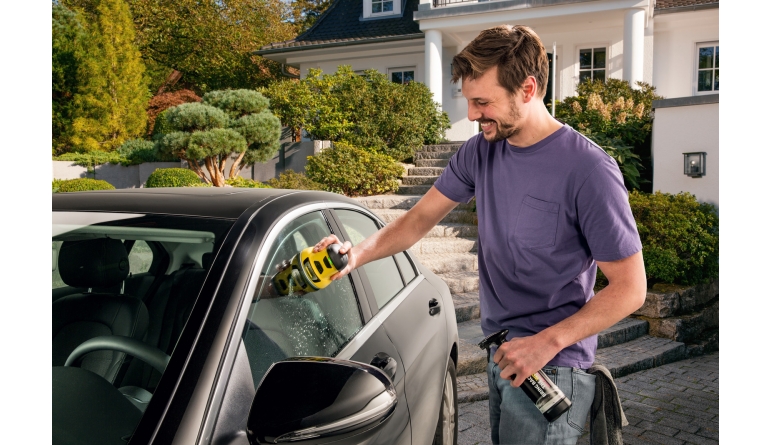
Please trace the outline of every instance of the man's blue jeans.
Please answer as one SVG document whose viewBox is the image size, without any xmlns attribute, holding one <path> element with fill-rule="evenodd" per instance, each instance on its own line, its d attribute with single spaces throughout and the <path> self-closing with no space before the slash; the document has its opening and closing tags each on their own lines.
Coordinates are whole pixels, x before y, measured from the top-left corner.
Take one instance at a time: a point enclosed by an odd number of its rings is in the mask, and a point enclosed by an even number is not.
<svg viewBox="0 0 770 445">
<path fill-rule="evenodd" d="M 489 406 L 492 443 L 496 445 L 548 445 L 575 444 L 583 431 L 594 396 L 595 377 L 577 368 L 547 366 L 542 369 L 548 376 L 572 402 L 570 409 L 550 424 L 521 388 L 515 388 L 510 385 L 511 381 L 500 378 L 500 369 L 490 357 L 487 369 L 489 389 Z"/>
</svg>

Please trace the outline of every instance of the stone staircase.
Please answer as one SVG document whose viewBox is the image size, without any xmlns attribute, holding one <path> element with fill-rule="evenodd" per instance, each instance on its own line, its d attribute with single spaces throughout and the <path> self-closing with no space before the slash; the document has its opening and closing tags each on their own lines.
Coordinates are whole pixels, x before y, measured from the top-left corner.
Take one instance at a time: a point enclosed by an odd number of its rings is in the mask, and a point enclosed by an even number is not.
<svg viewBox="0 0 770 445">
<path fill-rule="evenodd" d="M 488 398 L 486 374 L 486 352 L 478 348 L 477 344 L 484 338 L 480 325 L 478 264 L 477 259 L 478 230 L 472 204 L 460 204 L 410 250 L 422 264 L 434 272 L 446 282 L 452 294 L 460 339 L 458 367 L 458 402 L 468 402 Z M 684 343 L 649 335 L 649 322 L 639 319 L 627 318 L 599 334 L 596 362 L 605 365 L 616 378 L 634 372 L 659 366 L 685 358 L 686 350 Z M 413 157 L 415 164 L 405 166 L 405 173 L 397 195 L 382 195 L 359 198 L 359 201 L 388 223 L 393 221 L 414 206 L 431 187 L 461 143 L 451 143 L 426 146 Z"/>
</svg>

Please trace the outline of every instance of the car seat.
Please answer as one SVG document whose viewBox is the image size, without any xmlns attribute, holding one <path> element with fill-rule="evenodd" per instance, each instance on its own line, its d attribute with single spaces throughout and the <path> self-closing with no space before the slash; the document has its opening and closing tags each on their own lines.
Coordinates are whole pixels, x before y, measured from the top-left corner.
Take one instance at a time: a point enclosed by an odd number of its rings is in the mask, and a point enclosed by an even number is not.
<svg viewBox="0 0 770 445">
<path fill-rule="evenodd" d="M 91 291 L 69 295 L 53 302 L 52 325 L 52 346 L 53 366 L 62 366 L 75 348 L 90 338 L 108 335 L 123 336 L 141 340 L 147 331 L 149 320 L 147 308 L 142 301 L 133 296 Z M 129 274 L 128 256 L 122 241 L 114 239 L 100 238 L 80 241 L 65 241 L 61 246 L 58 262 L 62 280 L 69 286 L 85 288 L 108 288 L 120 284 Z M 86 354 L 80 366 L 101 376 L 111 383 L 115 381 L 127 355 L 121 352 L 105 350 Z"/>
</svg>

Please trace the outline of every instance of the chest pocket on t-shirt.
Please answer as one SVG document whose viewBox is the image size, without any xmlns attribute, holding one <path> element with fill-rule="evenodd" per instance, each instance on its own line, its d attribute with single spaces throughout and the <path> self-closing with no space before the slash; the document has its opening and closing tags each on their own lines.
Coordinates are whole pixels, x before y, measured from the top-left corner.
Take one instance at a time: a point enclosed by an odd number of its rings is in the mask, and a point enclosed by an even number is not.
<svg viewBox="0 0 770 445">
<path fill-rule="evenodd" d="M 518 244 L 525 248 L 532 249 L 548 247 L 554 246 L 556 237 L 559 209 L 559 204 L 542 200 L 526 195 L 522 202 L 517 220 L 514 236 Z"/>
</svg>

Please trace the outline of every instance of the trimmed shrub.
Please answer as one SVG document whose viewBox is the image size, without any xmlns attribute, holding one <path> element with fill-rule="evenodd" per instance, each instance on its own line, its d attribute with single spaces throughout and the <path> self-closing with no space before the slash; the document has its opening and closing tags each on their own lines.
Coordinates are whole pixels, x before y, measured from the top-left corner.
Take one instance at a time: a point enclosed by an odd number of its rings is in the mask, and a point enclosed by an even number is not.
<svg viewBox="0 0 770 445">
<path fill-rule="evenodd" d="M 280 189 L 314 190 L 325 191 L 325 186 L 310 179 L 304 174 L 295 172 L 292 170 L 286 170 L 280 174 L 277 178 L 273 178 L 268 181 L 268 185 L 273 188 Z"/>
<path fill-rule="evenodd" d="M 120 163 L 125 160 L 118 152 L 90 151 L 92 152 L 80 153 L 66 153 L 59 156 L 53 157 L 53 161 L 70 161 L 80 166 L 86 167 L 89 173 L 93 173 L 95 165 L 107 163 L 116 164 Z"/>
<path fill-rule="evenodd" d="M 203 183 L 197 174 L 191 170 L 183 168 L 160 168 L 151 173 L 146 182 L 145 187 L 149 188 L 170 187 L 202 187 L 211 185 Z"/>
<path fill-rule="evenodd" d="M 52 182 L 52 193 L 57 193 L 61 184 L 66 180 L 60 179 L 53 179 Z"/>
<path fill-rule="evenodd" d="M 113 190 L 116 188 L 106 181 L 88 178 L 76 178 L 78 179 L 63 180 L 59 180 L 58 189 L 54 191 L 54 193 L 77 192 L 81 191 L 102 190 Z M 54 188 L 57 180 L 54 180 Z"/>
<path fill-rule="evenodd" d="M 320 70 L 311 68 L 306 77 L 299 81 L 288 81 L 276 82 L 261 91 L 270 99 L 271 110 L 281 119 L 283 124 L 293 129 L 294 136 L 298 136 L 300 128 L 304 129 L 312 139 L 346 143 L 361 147 L 367 147 L 400 161 L 411 158 L 415 150 L 425 143 L 435 143 L 443 140 L 445 131 L 449 126 L 449 118 L 433 100 L 432 94 L 426 85 L 420 82 L 411 82 L 404 84 L 393 82 L 386 75 L 375 70 L 367 70 L 361 75 L 354 73 L 350 66 L 340 66 L 335 74 L 323 74 Z"/>
<path fill-rule="evenodd" d="M 272 188 L 272 187 L 259 181 L 257 181 L 239 176 L 233 178 L 229 178 L 225 180 L 225 184 L 232 187 L 243 188 Z"/>
<path fill-rule="evenodd" d="M 694 196 L 688 193 L 670 194 L 657 192 L 649 194 L 634 191 L 629 194 L 629 200 L 642 243 L 645 266 L 649 287 L 658 282 L 686 285 L 695 285 L 718 277 L 719 242 L 718 237 L 718 217 L 713 205 L 698 202 Z"/>
<path fill-rule="evenodd" d="M 398 180 L 403 174 L 403 167 L 397 163 L 389 156 L 363 149 L 344 143 L 337 143 L 331 148 L 325 150 L 317 156 L 309 157 L 306 169 L 309 178 L 324 185 L 326 190 L 350 196 L 369 196 L 398 190 Z"/>
<path fill-rule="evenodd" d="M 196 102 L 200 102 L 201 98 L 192 91 L 188 89 L 177 90 L 177 91 L 161 93 L 151 98 L 148 103 L 147 110 L 147 126 L 149 135 L 155 134 L 155 126 L 158 116 L 167 109 L 183 103 Z"/>
</svg>

